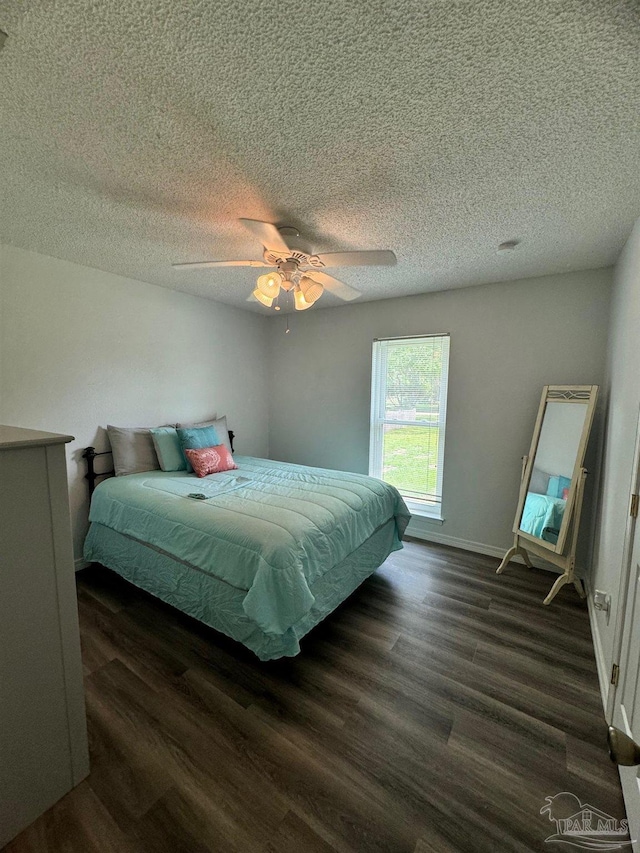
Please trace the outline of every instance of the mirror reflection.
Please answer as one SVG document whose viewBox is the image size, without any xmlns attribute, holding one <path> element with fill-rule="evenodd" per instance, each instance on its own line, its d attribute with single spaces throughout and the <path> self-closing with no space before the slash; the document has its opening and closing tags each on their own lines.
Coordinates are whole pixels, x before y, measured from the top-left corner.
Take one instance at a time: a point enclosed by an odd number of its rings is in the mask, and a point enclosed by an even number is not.
<svg viewBox="0 0 640 853">
<path fill-rule="evenodd" d="M 545 408 L 541 430 L 519 527 L 522 532 L 556 545 L 560 533 L 577 457 L 588 407 L 588 402 L 561 402 L 549 401 Z"/>
</svg>

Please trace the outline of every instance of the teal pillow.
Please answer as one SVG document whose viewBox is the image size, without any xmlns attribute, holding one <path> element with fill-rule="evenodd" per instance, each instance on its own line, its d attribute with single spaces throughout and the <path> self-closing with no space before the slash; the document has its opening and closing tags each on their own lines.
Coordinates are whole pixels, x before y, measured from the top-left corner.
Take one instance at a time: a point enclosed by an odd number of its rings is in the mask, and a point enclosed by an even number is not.
<svg viewBox="0 0 640 853">
<path fill-rule="evenodd" d="M 171 427 L 158 427 L 150 430 L 151 435 L 160 466 L 163 471 L 173 471 L 186 470 L 186 464 L 185 459 L 176 429 Z"/>
<path fill-rule="evenodd" d="M 546 496 L 557 498 L 562 498 L 564 490 L 570 488 L 571 484 L 571 480 L 566 477 L 558 475 L 559 476 L 550 476 Z"/>
<path fill-rule="evenodd" d="M 179 428 L 176 430 L 182 453 L 183 461 L 188 472 L 192 472 L 193 468 L 183 451 L 186 449 L 199 449 L 216 446 L 221 443 L 217 432 L 214 427 L 210 426 L 203 427 Z"/>
</svg>

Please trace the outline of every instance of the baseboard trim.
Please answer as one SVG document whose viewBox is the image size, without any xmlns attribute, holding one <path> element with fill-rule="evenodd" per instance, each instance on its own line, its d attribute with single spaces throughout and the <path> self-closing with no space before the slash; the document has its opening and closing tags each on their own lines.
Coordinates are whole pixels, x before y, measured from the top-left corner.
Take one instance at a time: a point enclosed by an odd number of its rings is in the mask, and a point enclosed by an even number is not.
<svg viewBox="0 0 640 853">
<path fill-rule="evenodd" d="M 82 558 L 76 558 L 74 561 L 75 572 L 81 571 L 83 569 L 89 566 L 89 563 Z"/>
<path fill-rule="evenodd" d="M 588 610 L 590 622 L 592 638 L 603 708 L 606 718 L 608 704 L 610 685 L 610 670 L 607 666 L 603 648 L 591 589 L 587 580 L 586 585 Z"/>
<path fill-rule="evenodd" d="M 449 536 L 428 528 L 426 520 L 420 518 L 412 517 L 406 530 L 406 535 L 418 539 L 467 550 L 472 552 L 502 559 L 508 548 L 495 546 Z M 535 567 L 554 571 L 557 575 L 558 569 L 537 558 L 535 555 L 531 555 L 531 561 Z M 524 564 L 524 560 L 518 555 L 511 561 Z"/>
</svg>

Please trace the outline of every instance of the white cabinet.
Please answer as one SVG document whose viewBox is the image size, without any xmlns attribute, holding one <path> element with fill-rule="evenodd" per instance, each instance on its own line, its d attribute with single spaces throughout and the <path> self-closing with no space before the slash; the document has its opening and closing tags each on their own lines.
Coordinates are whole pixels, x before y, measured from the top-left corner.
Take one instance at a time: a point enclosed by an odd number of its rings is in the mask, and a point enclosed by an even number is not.
<svg viewBox="0 0 640 853">
<path fill-rule="evenodd" d="M 76 596 L 64 446 L 73 437 L 0 425 L 0 848 L 88 775 L 89 768 Z"/>
</svg>

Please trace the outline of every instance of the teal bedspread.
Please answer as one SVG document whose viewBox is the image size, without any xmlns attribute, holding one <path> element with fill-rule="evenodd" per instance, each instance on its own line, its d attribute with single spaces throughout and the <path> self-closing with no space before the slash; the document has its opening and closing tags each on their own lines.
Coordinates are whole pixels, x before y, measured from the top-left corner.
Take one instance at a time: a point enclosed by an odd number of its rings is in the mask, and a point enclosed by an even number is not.
<svg viewBox="0 0 640 853">
<path fill-rule="evenodd" d="M 381 563 L 390 551 L 402 548 L 400 539 L 411 516 L 395 487 L 367 476 L 237 456 L 238 470 L 199 479 L 193 474 L 155 471 L 109 479 L 97 487 L 92 500 L 90 518 L 93 527 L 105 527 L 157 549 L 241 592 L 244 615 L 266 634 L 283 635 L 313 609 L 315 599 L 311 590 L 328 571 L 342 562 L 393 518 L 396 524 L 393 543 L 380 558 Z M 93 547 L 94 536 L 91 528 L 85 544 L 85 558 L 90 561 L 101 559 Z M 188 494 L 205 493 L 205 500 L 192 499 Z"/>
<path fill-rule="evenodd" d="M 555 543 L 561 526 L 566 504 L 565 500 L 528 491 L 526 498 L 520 525 L 520 529 L 538 538 Z"/>
</svg>

